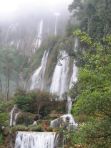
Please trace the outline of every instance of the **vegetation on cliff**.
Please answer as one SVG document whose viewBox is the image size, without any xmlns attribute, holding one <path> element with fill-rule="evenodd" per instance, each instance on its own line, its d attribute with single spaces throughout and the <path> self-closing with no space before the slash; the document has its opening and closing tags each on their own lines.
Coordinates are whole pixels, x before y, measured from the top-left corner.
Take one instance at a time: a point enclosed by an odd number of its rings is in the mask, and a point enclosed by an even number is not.
<svg viewBox="0 0 111 148">
<path fill-rule="evenodd" d="M 89 0 L 87 1 L 75 0 L 69 8 L 73 13 L 74 17 L 76 17 L 79 21 L 79 25 L 78 28 L 82 29 L 74 31 L 74 36 L 77 36 L 80 40 L 80 46 L 76 54 L 77 64 L 79 61 L 78 83 L 71 89 L 70 93 L 74 100 L 72 112 L 74 116 L 79 124 L 78 128 L 76 132 L 71 135 L 73 143 L 77 144 L 81 144 L 82 147 L 97 148 L 111 148 L 111 125 L 110 127 L 111 119 L 111 108 L 110 110 L 111 102 L 111 86 L 110 82 L 111 76 L 110 78 L 111 64 L 111 43 L 110 26 L 111 28 L 110 19 L 111 14 L 110 11 L 111 0 L 104 1 L 98 0 Z"/>
</svg>

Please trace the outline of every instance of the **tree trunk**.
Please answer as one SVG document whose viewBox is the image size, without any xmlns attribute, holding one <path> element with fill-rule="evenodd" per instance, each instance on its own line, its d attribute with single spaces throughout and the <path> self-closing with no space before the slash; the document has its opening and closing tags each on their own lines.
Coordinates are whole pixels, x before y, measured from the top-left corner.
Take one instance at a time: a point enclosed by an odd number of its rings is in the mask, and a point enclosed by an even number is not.
<svg viewBox="0 0 111 148">
<path fill-rule="evenodd" d="M 7 82 L 6 87 L 6 99 L 8 102 L 9 98 L 10 88 L 10 78 L 9 67 L 7 73 L 7 77 L 6 84 Z"/>
<path fill-rule="evenodd" d="M 0 91 L 2 95 L 2 81 L 0 77 Z"/>
</svg>

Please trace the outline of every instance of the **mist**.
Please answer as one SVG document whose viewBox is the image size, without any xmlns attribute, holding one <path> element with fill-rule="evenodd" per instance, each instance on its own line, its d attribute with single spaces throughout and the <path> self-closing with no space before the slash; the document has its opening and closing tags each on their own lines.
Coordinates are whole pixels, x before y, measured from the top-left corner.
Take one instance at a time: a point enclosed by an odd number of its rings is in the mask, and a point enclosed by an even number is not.
<svg viewBox="0 0 111 148">
<path fill-rule="evenodd" d="M 16 0 L 3 0 L 5 1 L 0 0 L 0 20 L 1 22 L 5 22 L 14 21 L 18 19 L 23 19 L 27 17 L 32 17 L 39 16 L 40 18 L 41 14 L 43 16 L 47 14 L 55 14 L 56 12 L 61 14 L 65 12 L 67 15 L 68 13 L 68 5 L 73 1 L 71 0 L 18 0 L 20 1 Z"/>
<path fill-rule="evenodd" d="M 73 1 L 71 0 L 18 0 L 3 0 L 5 1 L 0 0 L 0 46 L 2 47 L 6 46 L 8 47 L 12 47 L 20 51 L 20 50 L 24 52 L 26 50 L 29 55 L 32 50 L 33 46 L 33 44 L 35 44 L 38 34 L 40 27 L 41 21 L 43 21 L 43 23 L 42 34 L 39 36 L 42 36 L 42 40 L 45 40 L 48 36 L 63 35 L 70 15 L 68 11 L 68 5 Z"/>
</svg>

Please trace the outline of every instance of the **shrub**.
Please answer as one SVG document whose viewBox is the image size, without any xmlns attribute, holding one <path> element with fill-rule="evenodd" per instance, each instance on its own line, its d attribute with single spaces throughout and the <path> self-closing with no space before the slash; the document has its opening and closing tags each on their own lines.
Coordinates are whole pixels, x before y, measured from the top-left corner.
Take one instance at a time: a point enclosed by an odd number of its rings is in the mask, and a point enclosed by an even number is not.
<svg viewBox="0 0 111 148">
<path fill-rule="evenodd" d="M 29 130 L 32 131 L 43 132 L 43 129 L 41 125 L 31 125 L 30 127 L 29 125 Z"/>
<path fill-rule="evenodd" d="M 0 144 L 3 144 L 3 136 L 1 132 L 0 135 Z"/>
<path fill-rule="evenodd" d="M 33 125 L 29 126 L 21 125 L 17 125 L 13 127 L 12 126 L 12 131 L 13 133 L 19 131 L 32 131 L 43 132 L 43 129 L 41 125 Z"/>
<path fill-rule="evenodd" d="M 28 131 L 30 129 L 24 125 L 17 125 L 13 127 L 12 126 L 12 130 L 11 128 L 12 132 L 21 131 Z"/>
<path fill-rule="evenodd" d="M 8 125 L 9 121 L 9 117 L 8 113 L 3 112 L 5 113 L 0 113 L 0 124 L 6 126 Z"/>
<path fill-rule="evenodd" d="M 53 96 L 53 95 L 47 92 L 42 91 L 38 90 L 34 91 L 32 91 L 25 93 L 27 92 L 22 91 L 18 91 L 15 96 L 15 103 L 17 104 L 18 108 L 19 108 L 24 112 L 29 112 L 33 114 L 40 115 L 41 115 L 41 117 L 46 119 L 51 112 L 54 111 L 55 111 L 55 114 L 64 114 L 62 113 L 66 112 L 66 101 L 58 101 L 52 100 Z M 25 116 L 20 119 L 21 120 L 23 121 L 25 117 Z M 20 125 L 22 122 L 20 121 Z"/>
<path fill-rule="evenodd" d="M 51 98 L 51 95 L 47 92 L 43 92 L 39 90 L 36 91 L 32 91 L 27 93 L 21 93 L 21 92 L 16 94 L 15 97 L 15 102 L 21 110 L 26 111 L 24 112 L 29 112 L 33 113 L 40 114 L 40 111 L 44 112 L 44 114 L 46 113 L 47 115 L 48 109 L 48 107 L 46 111 L 45 105 L 46 107 L 49 103 Z"/>
<path fill-rule="evenodd" d="M 6 102 L 5 101 L 1 101 L 0 104 L 0 112 L 9 112 L 12 108 L 14 104 L 14 101 L 11 100 Z"/>
<path fill-rule="evenodd" d="M 16 123 L 18 124 L 22 124 L 27 125 L 33 124 L 34 120 L 34 117 L 37 115 L 30 113 L 26 112 L 24 113 L 25 112 L 21 113 L 18 115 Z"/>
</svg>

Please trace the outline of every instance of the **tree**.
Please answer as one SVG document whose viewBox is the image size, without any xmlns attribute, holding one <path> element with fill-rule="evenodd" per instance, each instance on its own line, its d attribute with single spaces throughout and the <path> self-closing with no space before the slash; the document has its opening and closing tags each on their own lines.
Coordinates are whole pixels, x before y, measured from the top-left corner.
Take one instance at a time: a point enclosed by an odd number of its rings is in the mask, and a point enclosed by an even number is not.
<svg viewBox="0 0 111 148">
<path fill-rule="evenodd" d="M 83 0 L 85 1 L 79 0 L 74 0 L 72 4 L 69 6 L 69 10 L 72 12 L 74 17 L 76 16 L 80 22 L 80 26 L 81 30 L 87 32 L 93 39 L 98 40 L 109 33 L 111 33 L 111 8 L 110 10 L 111 4 L 111 0 Z"/>
<path fill-rule="evenodd" d="M 52 96 L 51 95 L 50 93 L 41 91 L 40 90 L 29 92 L 28 93 L 22 90 L 19 90 L 15 95 L 15 102 L 18 106 L 19 108 L 27 112 L 36 113 L 36 114 L 40 114 L 41 111 L 45 112 L 43 111 L 45 110 L 41 110 L 44 108 L 45 105 L 46 107 L 47 108 L 51 101 Z"/>
<path fill-rule="evenodd" d="M 102 43 L 95 42 L 93 39 L 88 36 L 85 32 L 78 31 L 74 34 L 81 38 L 80 39 L 82 43 L 83 42 L 87 44 L 88 49 L 84 51 L 83 56 L 84 63 L 80 69 L 79 68 L 79 73 L 78 82 L 76 87 L 76 91 L 79 93 L 76 96 L 76 103 L 74 104 L 72 112 L 80 124 L 80 132 L 85 133 L 81 135 L 84 137 L 84 144 L 86 144 L 90 147 L 98 148 L 101 147 L 107 148 L 111 147 L 111 125 L 110 127 L 111 119 L 111 83 L 110 85 L 111 79 L 110 75 L 111 69 L 111 35 L 108 35 L 102 39 Z M 71 92 L 73 93 L 74 91 L 74 97 L 75 95 L 75 88 L 73 87 Z"/>
<path fill-rule="evenodd" d="M 6 95 L 6 100 L 8 100 L 11 93 L 12 94 L 14 90 L 14 89 L 18 88 L 20 85 L 20 83 L 24 80 L 21 80 L 21 73 L 23 73 L 23 79 L 25 79 L 25 72 L 27 67 L 28 69 L 28 58 L 24 58 L 24 56 L 20 53 L 14 49 L 6 48 L 7 49 L 2 48 L 4 49 L 0 49 L 0 83 L 1 93 Z M 13 88 L 14 87 L 16 88 Z"/>
</svg>

